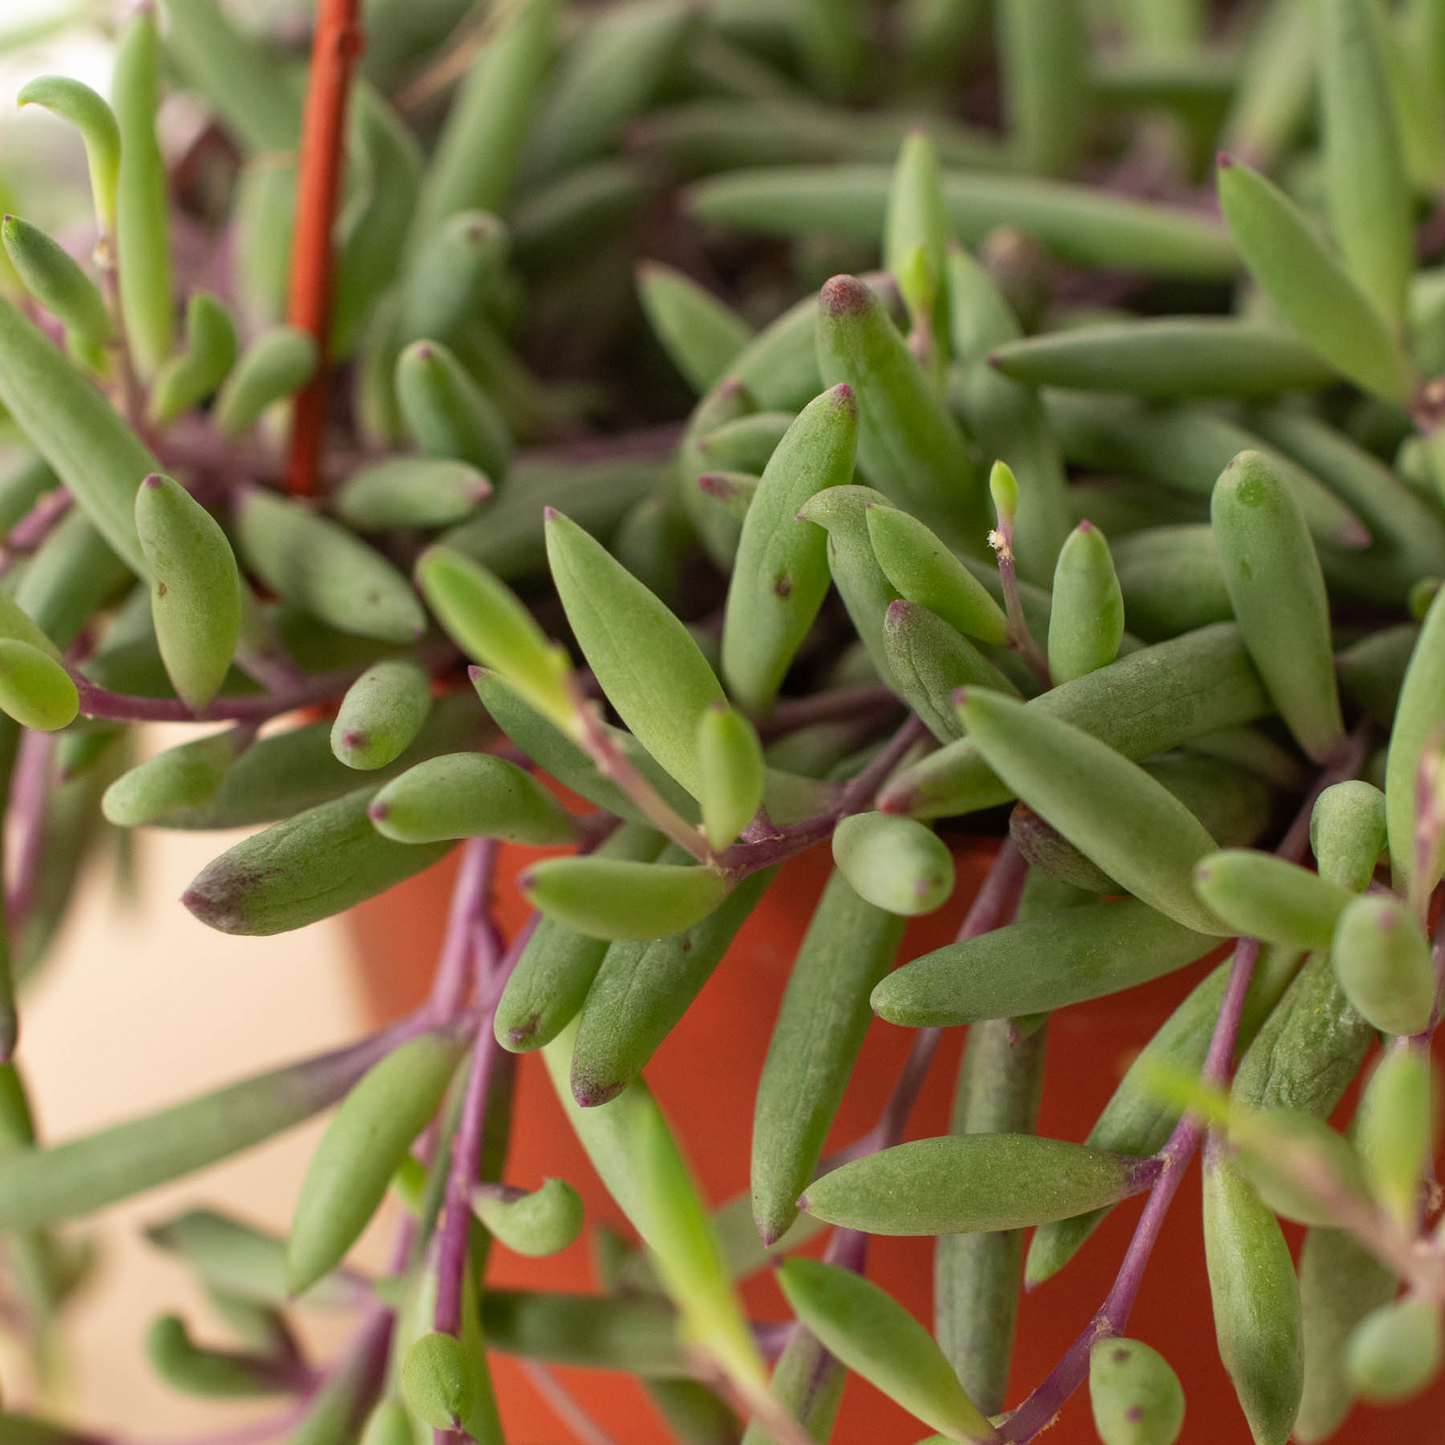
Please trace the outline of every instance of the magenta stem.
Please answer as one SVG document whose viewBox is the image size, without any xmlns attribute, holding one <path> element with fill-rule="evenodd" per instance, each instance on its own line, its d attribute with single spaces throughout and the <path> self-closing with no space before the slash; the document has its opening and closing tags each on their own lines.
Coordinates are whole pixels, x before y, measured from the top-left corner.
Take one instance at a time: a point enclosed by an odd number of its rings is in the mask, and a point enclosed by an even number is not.
<svg viewBox="0 0 1445 1445">
<path fill-rule="evenodd" d="M 537 925 L 538 915 L 533 915 L 482 984 L 489 995 L 478 1023 L 473 1057 L 453 1152 L 451 1172 L 438 1245 L 438 1288 L 433 1325 L 437 1331 L 459 1335 L 461 1326 L 462 1294 L 471 1219 L 470 1193 L 477 1174 L 486 1119 L 488 1098 L 498 1049 L 492 1026 L 498 996 Z M 482 932 L 489 944 L 491 936 L 489 927 Z"/>
<path fill-rule="evenodd" d="M 25 556 L 33 552 L 42 544 L 73 505 L 73 498 L 64 486 L 54 488 L 41 496 L 29 512 L 10 529 L 0 552 L 0 577 L 4 576 Z"/>
</svg>

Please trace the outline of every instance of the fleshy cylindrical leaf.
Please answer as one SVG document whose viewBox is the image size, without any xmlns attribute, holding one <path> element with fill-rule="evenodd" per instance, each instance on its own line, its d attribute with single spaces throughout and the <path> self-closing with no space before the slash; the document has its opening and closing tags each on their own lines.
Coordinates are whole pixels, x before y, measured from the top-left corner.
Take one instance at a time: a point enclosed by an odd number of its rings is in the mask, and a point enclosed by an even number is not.
<svg viewBox="0 0 1445 1445">
<path fill-rule="evenodd" d="M 1299 1408 L 1303 1385 L 1300 1288 L 1280 1225 L 1231 1160 L 1207 1152 L 1204 1167 L 1204 1240 L 1219 1354 L 1229 1374 L 1257 1445 L 1286 1445 Z"/>
<path fill-rule="evenodd" d="M 492 485 L 485 475 L 467 463 L 444 459 L 398 457 L 372 463 L 355 471 L 331 498 L 332 508 L 342 520 L 359 531 L 382 531 L 400 527 L 432 528 L 455 525 L 470 516 L 492 493 Z"/>
<path fill-rule="evenodd" d="M 103 98 L 83 82 L 59 75 L 44 75 L 28 81 L 18 92 L 16 105 L 37 104 L 73 125 L 80 132 L 86 151 L 96 218 L 101 232 L 113 237 L 116 225 L 116 200 L 120 160 L 120 134 L 114 112 Z"/>
<path fill-rule="evenodd" d="M 1339 981 L 1350 1001 L 1365 1019 L 1386 1033 L 1410 1036 L 1427 1028 L 1436 999 L 1436 979 L 1428 941 L 1407 906 L 1391 895 L 1373 894 L 1353 900 L 1341 914 L 1334 934 L 1332 956 Z"/>
<path fill-rule="evenodd" d="M 539 847 L 575 839 L 576 823 L 547 789 L 514 763 L 482 752 L 450 753 L 418 763 L 382 788 L 370 805 L 369 814 L 379 833 L 400 843 L 418 844 L 470 837 L 492 837 Z"/>
<path fill-rule="evenodd" d="M 557 590 L 577 640 L 603 691 L 636 738 L 689 792 L 698 797 L 701 787 L 697 754 L 698 726 L 704 709 L 723 699 L 721 685 L 686 628 L 660 600 L 620 565 L 598 542 L 569 519 L 549 510 L 547 516 L 548 558 Z"/>
<path fill-rule="evenodd" d="M 75 684 L 62 664 L 49 653 L 22 641 L 0 637 L 0 709 L 23 726 L 40 731 L 53 731 L 68 726 L 78 714 L 79 700 Z"/>
<path fill-rule="evenodd" d="M 792 1257 L 779 1270 L 779 1284 L 800 1321 L 835 1356 L 921 1420 L 956 1440 L 985 1441 L 995 1438 L 993 1429 L 967 1396 L 948 1363 L 924 1327 L 880 1287 L 846 1269 L 811 1259 Z"/>
<path fill-rule="evenodd" d="M 861 898 L 892 913 L 908 916 L 930 913 L 944 904 L 954 888 L 955 868 L 946 844 L 930 829 L 914 820 L 870 812 L 847 817 L 835 828 L 832 845 L 835 864 Z"/>
<path fill-rule="evenodd" d="M 1393 1216 L 1402 1231 L 1410 1231 L 1416 1218 L 1422 1184 L 1434 1152 L 1435 1083 L 1429 1058 L 1416 1048 L 1393 1048 L 1387 1051 L 1371 1076 L 1363 1094 L 1353 1131 L 1371 1190 L 1378 1202 Z"/>
<path fill-rule="evenodd" d="M 698 394 L 704 394 L 726 374 L 732 362 L 751 338 L 753 332 L 746 322 L 717 298 L 682 273 L 657 262 L 643 262 L 637 269 L 637 286 L 639 297 L 651 328 L 675 365 Z"/>
<path fill-rule="evenodd" d="M 28 290 L 55 317 L 82 339 L 95 346 L 105 346 L 113 340 L 114 328 L 98 289 L 68 252 L 37 227 L 15 216 L 6 215 L 0 223 L 0 236 L 12 264 Z"/>
<path fill-rule="evenodd" d="M 185 326 L 186 342 L 184 351 L 168 360 L 158 371 L 149 399 L 148 417 L 153 425 L 165 425 L 205 399 L 223 383 L 235 362 L 238 348 L 235 324 L 224 304 L 216 297 L 206 291 L 196 291 L 188 301 Z"/>
<path fill-rule="evenodd" d="M 1442 1330 L 1440 1302 L 1423 1298 L 1407 1298 L 1375 1309 L 1355 1328 L 1346 1350 L 1346 1367 L 1349 1380 L 1359 1395 L 1378 1403 L 1392 1403 L 1410 1399 L 1425 1389 L 1438 1377 L 1445 1354 L 1445 1334 Z"/>
<path fill-rule="evenodd" d="M 1097 865 L 1148 904 L 1187 927 L 1206 933 L 1220 933 L 1223 927 L 1193 894 L 1193 866 L 1215 846 L 1200 821 L 1168 790 L 1120 754 L 1073 726 L 1001 695 L 972 688 L 961 695 L 960 711 L 968 737 L 1007 784 Z"/>
<path fill-rule="evenodd" d="M 592 857 L 550 859 L 534 865 L 519 876 L 518 885 L 537 909 L 583 933 L 602 938 L 647 940 L 682 932 L 715 910 L 732 889 L 727 880 L 710 869 L 679 864 L 652 864 Z"/>
<path fill-rule="evenodd" d="M 1332 785 L 1322 791 L 1312 810 L 1310 824 L 1311 843 L 1320 876 L 1353 892 L 1362 892 L 1368 886 L 1387 840 L 1386 798 L 1379 789 L 1362 780 L 1350 780 Z"/>
<path fill-rule="evenodd" d="M 346 691 L 330 730 L 332 753 L 350 768 L 372 770 L 389 765 L 417 738 L 431 710 L 430 676 L 421 666 L 405 659 L 386 659 L 373 665 Z"/>
<path fill-rule="evenodd" d="M 120 827 L 140 826 L 177 809 L 201 806 L 214 795 L 235 757 L 237 741 L 231 733 L 218 733 L 182 744 L 165 751 L 127 771 L 112 783 L 102 798 L 102 811 L 108 820 Z"/>
<path fill-rule="evenodd" d="M 230 544 L 216 520 L 175 481 L 153 473 L 141 484 L 135 499 L 136 529 L 151 570 L 151 608 L 158 645 L 169 676 L 179 696 L 195 711 L 213 700 L 230 667 L 241 632 L 242 616 L 241 580 Z"/>
<path fill-rule="evenodd" d="M 352 1087 L 327 1129 L 308 1168 L 294 1212 L 287 1249 L 287 1280 L 292 1293 L 300 1292 L 332 1270 L 346 1254 L 382 1200 L 390 1180 L 410 1144 L 439 1107 L 463 1052 L 464 1040 L 454 1030 L 423 1035 L 393 1050 Z"/>
<path fill-rule="evenodd" d="M 704 711 L 698 723 L 697 749 L 700 786 L 700 802 L 705 833 L 713 849 L 722 849 L 732 842 L 754 816 L 762 802 L 765 782 L 763 750 L 755 730 L 742 714 L 724 704 L 713 704 Z"/>
<path fill-rule="evenodd" d="M 817 491 L 851 481 L 857 439 L 858 409 L 851 389 L 839 385 L 812 402 L 789 427 L 770 456 L 743 523 L 729 585 L 722 642 L 722 669 L 729 688 L 744 710 L 757 716 L 768 709 L 825 596 L 829 580 L 825 535 L 813 525 L 798 520 L 797 513 Z"/>
<path fill-rule="evenodd" d="M 584 1205 L 576 1190 L 562 1178 L 547 1178 L 537 1190 L 530 1193 L 503 1190 L 500 1186 L 482 1186 L 472 1192 L 472 1208 L 487 1229 L 514 1252 L 536 1257 L 549 1256 L 565 1248 L 579 1236 L 584 1220 Z"/>
<path fill-rule="evenodd" d="M 1163 1356 L 1142 1341 L 1110 1337 L 1097 1341 L 1090 1352 L 1089 1391 L 1095 1426 L 1103 1445 L 1172 1445 L 1182 1431 L 1186 1403 L 1178 1377 Z"/>
<path fill-rule="evenodd" d="M 1318 354 L 1363 388 L 1396 405 L 1408 405 L 1416 385 L 1411 365 L 1384 318 L 1321 240 L 1301 210 L 1267 179 L 1244 163 L 1222 156 L 1218 173 L 1219 201 L 1226 221 L 1252 274 L 1291 326 Z"/>
<path fill-rule="evenodd" d="M 1124 631 L 1124 611 L 1122 595 L 1107 541 L 1102 533 L 1085 520 L 1072 532 L 1060 551 L 1054 575 L 1048 639 L 1048 669 L 1055 685 L 1087 674 L 1115 660 Z"/>
<path fill-rule="evenodd" d="M 454 354 L 440 342 L 425 340 L 413 343 L 401 354 L 396 367 L 396 395 L 408 430 L 425 456 L 460 460 L 495 478 L 504 474 L 513 443 L 506 424 L 494 402 L 466 372 Z"/>
<path fill-rule="evenodd" d="M 1200 861 L 1195 872 L 1196 889 L 1206 905 L 1238 934 L 1314 949 L 1328 949 L 1342 913 L 1353 902 L 1351 892 L 1304 868 L 1269 854 L 1241 848 L 1212 853 Z"/>
<path fill-rule="evenodd" d="M 424 611 L 406 579 L 385 557 L 342 527 L 295 502 L 252 488 L 243 495 L 236 510 L 236 540 L 248 566 L 281 596 L 318 619 L 346 633 L 398 643 L 415 642 L 427 629 Z"/>
<path fill-rule="evenodd" d="M 1115 1154 L 1059 1140 L 1032 1135 L 999 1133 L 945 1136 L 908 1142 L 850 1162 L 812 1182 L 799 1202 L 801 1208 L 833 1224 L 879 1234 L 924 1235 L 1015 1229 L 1059 1219 L 1126 1198 L 1149 1186 L 1157 1169 L 1156 1161 Z"/>
<path fill-rule="evenodd" d="M 213 418 L 217 427 L 225 437 L 236 438 L 249 430 L 269 407 L 299 391 L 313 376 L 319 361 L 316 341 L 307 333 L 291 326 L 275 326 L 257 336 L 242 352 L 221 389 L 213 409 Z"/>
<path fill-rule="evenodd" d="M 1319 561 L 1305 521 L 1281 476 L 1263 453 L 1245 452 L 1236 458 L 1219 478 L 1211 498 L 1211 521 L 1225 581 L 1243 638 L 1271 696 L 1301 746 L 1316 761 L 1324 762 L 1344 737 L 1334 672 L 1327 598 Z"/>
</svg>

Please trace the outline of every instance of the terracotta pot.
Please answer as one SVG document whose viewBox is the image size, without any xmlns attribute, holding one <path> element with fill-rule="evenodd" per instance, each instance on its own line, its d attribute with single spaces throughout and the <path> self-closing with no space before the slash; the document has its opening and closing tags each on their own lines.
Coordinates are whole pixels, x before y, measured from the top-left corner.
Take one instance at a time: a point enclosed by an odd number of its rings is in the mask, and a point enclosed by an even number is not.
<svg viewBox="0 0 1445 1445">
<path fill-rule="evenodd" d="M 686 1143 L 696 1174 L 714 1203 L 746 1189 L 754 1092 L 788 970 L 830 866 L 828 850 L 821 848 L 788 863 L 691 1009 L 648 1066 L 648 1079 Z M 1131 1321 L 1131 1332 L 1163 1351 L 1183 1380 L 1188 1405 L 1183 1441 L 1247 1445 L 1249 1435 L 1215 1349 L 1201 1238 L 1197 1162 L 1175 1201 Z M 1203 962 L 1145 987 L 1059 1012 L 1052 1020 L 1040 1132 L 1082 1140 L 1115 1086 L 1129 1056 L 1208 969 Z M 440 942 L 454 864 L 451 858 L 353 914 L 363 977 L 379 1018 L 391 1018 L 421 1000 Z M 1067 1269 L 1022 1302 L 1010 1402 L 1043 1379 L 1108 1291 L 1140 1207 L 1136 1200 L 1116 1209 Z M 623 1223 L 571 1134 L 539 1058 L 521 1058 L 507 1180 L 532 1188 L 546 1175 L 563 1175 L 582 1190 L 591 1218 Z M 666 1445 L 673 1440 L 639 1387 L 624 1378 L 598 1372 L 560 1371 L 560 1375 L 599 1422 L 625 1445 Z M 910 1046 L 912 1033 L 879 1022 L 871 1029 L 836 1124 L 832 1145 L 852 1139 L 872 1125 Z M 840 1445 L 910 1445 L 928 1432 L 869 1386 L 851 1377 L 833 1439 Z M 872 1246 L 868 1273 L 926 1321 L 931 1315 L 932 1240 L 880 1238 Z M 1383 1445 L 1401 1438 L 1445 1441 L 1439 1413 L 1445 1392 L 1435 1391 L 1407 1408 L 1387 1411 L 1357 1409 L 1337 1438 L 1349 1445 Z M 563 1428 L 512 1361 L 499 1356 L 496 1366 L 507 1438 L 515 1445 L 545 1445 L 564 1436 Z M 496 1249 L 488 1278 L 499 1286 L 595 1290 L 584 1239 L 551 1260 L 525 1260 Z M 900 957 L 907 959 L 950 940 L 992 858 L 994 845 L 978 844 L 959 855 L 959 886 L 949 906 L 910 925 Z M 911 1120 L 909 1138 L 944 1133 L 964 1030 L 949 1030 Z M 510 934 L 525 912 L 510 881 L 540 850 L 503 849 L 497 893 L 500 923 Z M 1095 1442 L 1085 1389 L 1073 1398 L 1048 1439 L 1062 1445 Z M 758 1317 L 787 1317 L 774 1281 L 766 1275 L 747 1284 L 747 1304 Z"/>
</svg>

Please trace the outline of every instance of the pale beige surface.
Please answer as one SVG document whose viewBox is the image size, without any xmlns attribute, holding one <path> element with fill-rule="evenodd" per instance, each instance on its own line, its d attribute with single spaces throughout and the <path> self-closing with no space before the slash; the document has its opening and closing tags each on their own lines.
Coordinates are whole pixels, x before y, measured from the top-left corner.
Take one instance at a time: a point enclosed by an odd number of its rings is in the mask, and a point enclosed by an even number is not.
<svg viewBox="0 0 1445 1445">
<path fill-rule="evenodd" d="M 292 1058 L 346 1042 L 365 1030 L 360 995 L 351 978 L 342 927 L 329 923 L 273 939 L 230 938 L 199 925 L 176 901 L 190 878 L 230 840 L 221 835 L 145 832 L 139 835 L 142 901 L 128 910 L 117 906 L 108 866 L 91 874 L 51 963 L 24 1003 L 21 1055 L 46 1138 L 57 1141 Z M 106 1261 L 94 1285 L 70 1310 L 71 1381 L 64 1395 L 65 1416 L 148 1444 L 256 1414 L 255 1405 L 241 1409 L 178 1397 L 151 1375 L 141 1345 L 146 1324 L 159 1312 L 175 1309 L 188 1316 L 202 1339 L 225 1340 L 221 1328 L 182 1268 L 139 1237 L 144 1224 L 198 1203 L 217 1204 L 282 1229 L 321 1123 L 317 1121 L 237 1159 L 106 1212 L 85 1225 L 100 1241 Z M 0 1345 L 0 1397 L 12 1404 L 32 1398 L 27 1369 Z M 345 1320 L 321 1318 L 306 1331 L 323 1359 L 344 1336 Z M 374 1230 L 359 1258 L 376 1262 L 383 1240 Z"/>
</svg>

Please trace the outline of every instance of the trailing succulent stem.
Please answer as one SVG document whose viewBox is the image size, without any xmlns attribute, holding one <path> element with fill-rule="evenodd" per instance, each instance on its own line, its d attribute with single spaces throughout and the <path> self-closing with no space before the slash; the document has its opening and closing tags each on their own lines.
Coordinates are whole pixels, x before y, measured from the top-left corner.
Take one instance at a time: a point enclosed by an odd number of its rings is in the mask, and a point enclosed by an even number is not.
<svg viewBox="0 0 1445 1445">
<path fill-rule="evenodd" d="M 681 1445 L 849 1443 L 874 1427 L 835 1417 L 851 1370 L 942 1440 L 1029 1445 L 1085 1386 L 1102 1445 L 1173 1445 L 1187 1417 L 1181 1378 L 1129 1320 L 1191 1160 L 1202 1156 L 1202 1245 L 1218 1351 L 1257 1445 L 1327 1439 L 1355 1405 L 1405 1402 L 1439 1379 L 1445 1288 L 1433 1050 L 1445 973 L 1445 325 L 1445 5 L 1283 0 L 1250 11 L 1196 0 L 788 0 L 621 0 L 616 5 L 318 0 L 309 35 L 246 28 L 217 0 L 144 0 L 121 18 L 110 101 L 74 79 L 41 76 L 19 94 L 83 144 L 92 217 L 56 238 L 19 213 L 0 223 L 0 789 L 6 852 L 0 914 L 0 1319 L 47 1369 L 90 1253 L 66 1225 L 332 1111 L 282 1236 L 198 1207 L 146 1230 L 206 1288 L 224 1337 L 165 1313 L 143 1342 L 153 1370 L 180 1392 L 280 1401 L 245 1437 L 304 1445 L 502 1445 L 511 1398 L 492 1357 L 509 1352 L 579 1440 L 633 1439 L 634 1421 L 595 1420 L 550 1369 L 580 1365 L 637 1376 Z M 370 1037 L 63 1142 L 39 1135 L 25 1084 L 24 987 L 43 961 L 106 826 L 245 832 L 204 866 L 180 902 L 213 930 L 264 937 L 334 917 L 459 853 L 444 939 L 423 1004 Z M 808 912 L 756 1086 L 747 1188 L 710 1204 L 691 1169 L 711 1138 L 674 1129 L 652 1060 L 719 970 L 759 983 L 761 922 Z M 1086 1139 L 1051 1137 L 1046 1084 L 1068 1032 L 1049 1017 L 1210 959 L 1137 1048 Z M 1136 1195 L 1143 1204 L 1108 1293 L 1077 1308 L 1079 1334 L 1041 1380 L 1011 1373 L 1020 1291 L 1061 1273 L 1107 1213 Z M 581 1180 L 517 1177 L 512 1097 L 519 1067 L 543 1070 L 627 1234 L 597 1222 Z M 865 1132 L 838 1145 L 834 1126 L 875 1016 L 914 1035 Z M 867 1275 L 873 1235 L 933 1238 L 933 1327 Z M 588 1238 L 600 1291 L 495 1288 L 491 1251 L 543 1259 Z M 914 1106 L 954 1027 L 968 1027 L 948 1133 L 912 1138 Z M 39 1415 L 7 1386 L 0 1444 L 131 1445 L 133 1420 L 98 1438 Z M 293 1320 L 313 1308 L 354 1313 L 351 1344 L 313 1360 Z M 385 1269 L 363 1273 L 352 1250 L 389 1198 L 397 1220 Z M 773 1261 L 789 1320 L 753 1319 L 739 1284 Z M 84 210 L 16 175 L 12 205 L 45 217 Z M 906 920 L 951 909 L 952 940 L 927 950 Z M 828 847 L 832 872 L 813 899 L 792 860 Z M 135 741 L 149 722 L 191 729 L 159 753 Z M 498 891 L 513 877 L 527 917 L 509 933 Z M 1359 1104 L 1343 1130 L 1328 1122 L 1357 1079 Z M 1280 1221 L 1308 1229 L 1297 1268 Z"/>
</svg>

